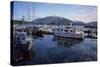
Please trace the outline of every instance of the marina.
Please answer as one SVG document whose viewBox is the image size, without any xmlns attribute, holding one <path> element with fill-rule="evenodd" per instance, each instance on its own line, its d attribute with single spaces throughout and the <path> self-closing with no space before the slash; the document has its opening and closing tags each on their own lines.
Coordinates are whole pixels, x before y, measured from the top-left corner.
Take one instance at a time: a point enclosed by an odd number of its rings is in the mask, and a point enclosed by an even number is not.
<svg viewBox="0 0 100 67">
<path fill-rule="evenodd" d="M 27 64 L 25 65 L 29 64 L 27 65 L 38 64 L 45 64 L 54 63 L 58 63 L 73 62 L 78 62 L 82 61 L 80 62 L 84 61 L 82 62 L 87 61 L 95 61 L 97 60 L 96 56 L 97 58 L 97 47 L 96 43 L 97 45 L 97 40 L 95 39 L 86 38 L 82 41 L 77 40 L 73 39 L 68 39 L 59 37 L 55 37 L 52 35 L 45 35 L 42 37 L 37 37 L 33 39 L 32 48 L 33 55 L 31 58 L 32 59 L 28 59 L 18 63 L 17 65 L 23 65 Z"/>
<path fill-rule="evenodd" d="M 31 27 L 31 25 L 29 30 L 29 26 L 25 27 L 25 24 L 24 27 L 20 26 L 23 28 L 18 27 L 14 28 L 17 32 L 16 31 L 16 36 L 20 33 L 21 37 L 20 35 L 21 42 L 22 42 L 24 46 L 25 44 L 28 40 L 30 42 L 28 43 L 26 48 L 23 48 L 25 47 L 20 45 L 23 45 L 20 42 L 16 41 L 16 42 L 21 44 L 18 45 L 18 43 L 16 46 L 21 48 L 16 48 L 16 50 L 19 50 L 19 53 L 18 51 L 16 56 L 13 57 L 15 57 L 17 58 L 16 64 L 14 65 L 22 65 L 29 64 L 27 65 L 31 64 L 29 65 L 36 64 L 40 64 L 59 63 L 72 62 L 87 61 L 93 61 L 97 60 L 97 39 L 89 37 L 90 38 L 83 36 L 85 37 L 81 40 L 80 38 L 76 39 L 78 38 L 67 37 L 67 38 L 63 36 L 64 37 L 60 36 L 55 36 L 55 35 L 52 30 L 52 34 L 50 34 L 51 32 L 49 33 L 48 30 L 47 31 L 48 33 L 43 33 L 49 28 L 46 28 L 45 27 L 45 31 L 43 31 L 44 29 L 41 27 L 40 27 L 33 29 L 35 27 Z M 27 28 L 28 28 L 28 30 L 27 32 L 25 28 Z M 17 52 L 14 49 L 14 53 L 15 53 Z M 32 34 L 33 32 L 36 33 L 37 34 Z M 17 55 L 19 55 L 19 57 L 16 57 Z M 33 30 L 35 31 L 32 32 L 32 30 Z M 54 29 L 54 28 L 55 27 L 51 28 Z M 41 28 L 43 29 L 38 29 Z M 24 51 L 27 50 L 29 51 Z M 31 29 L 31 33 L 30 32 Z M 41 32 L 42 31 L 42 34 Z M 29 38 L 30 37 L 32 38 Z M 89 52 L 86 52 L 87 51 Z M 20 55 L 21 54 L 23 55 Z"/>
<path fill-rule="evenodd" d="M 11 65 L 15 66 L 28 65 L 46 64 L 63 63 L 80 62 L 93 61 L 97 61 L 97 51 L 98 31 L 97 22 L 98 24 L 97 18 L 97 14 L 96 16 L 97 11 L 97 7 L 95 6 L 76 5 L 66 4 L 58 4 L 50 3 L 26 2 L 14 1 L 12 2 L 11 3 Z"/>
<path fill-rule="evenodd" d="M 50 34 L 55 34 L 55 36 L 57 32 L 61 32 L 59 34 L 61 33 L 62 35 L 66 35 L 63 37 L 66 37 L 67 35 L 66 34 L 70 34 L 68 36 L 71 36 L 72 33 L 73 36 L 72 37 L 76 36 L 75 35 L 77 36 L 78 33 L 80 37 L 81 36 L 83 40 L 84 37 L 89 38 L 97 38 L 97 28 L 94 28 L 82 26 L 77 26 L 63 25 L 58 26 L 60 25 L 45 25 L 47 24 L 43 25 L 36 25 L 28 24 L 24 24 L 22 25 L 17 25 L 15 26 L 14 24 L 14 28 L 18 30 L 19 29 L 20 30 L 24 30 L 24 31 L 32 33 L 32 32 L 37 30 L 43 33 Z M 66 33 L 66 32 L 66 30 L 70 30 L 68 31 L 67 32 L 68 32 L 70 33 Z M 73 34 L 76 33 L 77 33 L 77 34 Z M 58 28 L 58 29 L 57 30 L 57 28 Z M 63 31 L 61 31 L 61 30 L 62 30 Z M 78 37 L 76 37 L 76 38 L 77 38 Z"/>
</svg>

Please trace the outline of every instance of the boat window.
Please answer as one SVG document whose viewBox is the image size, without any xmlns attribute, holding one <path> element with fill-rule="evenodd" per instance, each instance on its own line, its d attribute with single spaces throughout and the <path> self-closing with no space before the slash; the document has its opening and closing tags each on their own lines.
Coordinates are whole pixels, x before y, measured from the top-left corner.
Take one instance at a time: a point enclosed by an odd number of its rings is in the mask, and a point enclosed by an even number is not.
<svg viewBox="0 0 100 67">
<path fill-rule="evenodd" d="M 60 30 L 63 31 L 63 29 Z"/>
<path fill-rule="evenodd" d="M 72 30 L 69 31 L 72 32 Z"/>
<path fill-rule="evenodd" d="M 63 30 L 66 32 L 68 32 L 68 30 Z"/>
<path fill-rule="evenodd" d="M 25 40 L 27 38 L 23 37 L 22 36 L 21 40 Z"/>
</svg>

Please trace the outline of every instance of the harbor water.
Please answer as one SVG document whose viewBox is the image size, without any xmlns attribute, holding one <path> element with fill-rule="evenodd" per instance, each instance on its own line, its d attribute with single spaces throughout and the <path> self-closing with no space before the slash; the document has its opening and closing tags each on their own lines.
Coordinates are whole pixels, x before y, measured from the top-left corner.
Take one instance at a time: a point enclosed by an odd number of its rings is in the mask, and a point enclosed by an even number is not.
<svg viewBox="0 0 100 67">
<path fill-rule="evenodd" d="M 45 35 L 47 34 L 43 35 L 43 37 L 33 37 L 32 52 L 33 54 L 31 59 L 30 60 L 26 60 L 20 63 L 21 65 L 36 64 L 45 64 L 56 63 L 60 63 L 75 62 L 90 61 L 96 61 L 97 59 L 97 39 L 85 38 L 86 39 L 79 41 L 81 40 L 70 39 L 66 38 L 56 37 L 53 35 Z"/>
</svg>

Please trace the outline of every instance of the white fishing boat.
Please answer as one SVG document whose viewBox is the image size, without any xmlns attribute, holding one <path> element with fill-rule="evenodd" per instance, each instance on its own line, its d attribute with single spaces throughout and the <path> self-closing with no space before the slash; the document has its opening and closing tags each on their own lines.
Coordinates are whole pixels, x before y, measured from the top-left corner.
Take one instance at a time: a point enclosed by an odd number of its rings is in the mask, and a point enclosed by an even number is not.
<svg viewBox="0 0 100 67">
<path fill-rule="evenodd" d="M 30 50 L 32 46 L 32 37 L 26 34 L 28 33 L 24 32 L 16 32 L 16 35 L 17 39 L 20 39 L 16 41 L 19 41 L 19 44 L 22 44 L 19 46 L 27 46 L 27 50 Z"/>
<path fill-rule="evenodd" d="M 69 25 L 71 26 L 58 26 L 53 29 L 53 32 L 55 36 L 65 37 L 69 38 L 78 39 L 84 39 L 84 32 L 81 30 L 76 29 L 75 26 Z"/>
</svg>

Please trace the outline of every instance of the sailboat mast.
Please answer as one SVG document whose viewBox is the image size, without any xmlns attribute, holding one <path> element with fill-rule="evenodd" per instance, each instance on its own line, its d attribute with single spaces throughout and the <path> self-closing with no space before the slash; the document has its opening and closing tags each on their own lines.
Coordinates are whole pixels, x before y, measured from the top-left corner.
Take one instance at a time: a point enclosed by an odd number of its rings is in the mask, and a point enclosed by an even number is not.
<svg viewBox="0 0 100 67">
<path fill-rule="evenodd" d="M 28 4 L 28 20 L 30 23 L 30 9 Z"/>
<path fill-rule="evenodd" d="M 25 16 L 22 16 L 22 24 L 24 24 L 25 23 L 25 19 L 24 18 Z"/>
<path fill-rule="evenodd" d="M 33 21 L 34 19 L 34 6 L 33 8 Z"/>
</svg>

